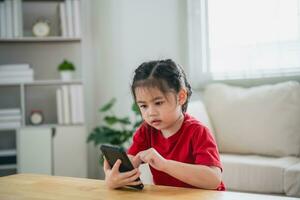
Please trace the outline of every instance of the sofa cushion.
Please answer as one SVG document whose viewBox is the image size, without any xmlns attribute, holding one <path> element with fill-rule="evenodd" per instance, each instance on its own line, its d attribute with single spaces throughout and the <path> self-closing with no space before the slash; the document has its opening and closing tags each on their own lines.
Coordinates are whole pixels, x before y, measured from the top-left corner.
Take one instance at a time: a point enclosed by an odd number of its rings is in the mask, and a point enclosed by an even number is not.
<svg viewBox="0 0 300 200">
<path fill-rule="evenodd" d="M 223 84 L 212 84 L 207 87 L 204 94 L 205 103 L 216 134 L 216 138 L 221 152 L 228 153 L 253 154 L 257 154 L 273 156 L 298 156 L 300 152 L 300 83 L 293 81 L 272 85 L 267 85 L 249 88 L 236 87 Z"/>
<path fill-rule="evenodd" d="M 288 168 L 285 172 L 284 186 L 284 190 L 287 195 L 292 196 L 300 197 L 300 162 L 298 162 L 298 163 Z"/>
<path fill-rule="evenodd" d="M 226 186 L 229 190 L 236 190 L 248 192 L 275 193 L 284 193 L 284 173 L 287 168 L 300 161 L 299 158 L 293 157 L 285 157 L 281 158 L 267 157 L 252 155 L 242 155 L 224 154 L 220 155 L 223 166 L 223 179 Z"/>
<path fill-rule="evenodd" d="M 199 120 L 201 122 L 208 128 L 209 128 L 213 135 L 214 133 L 214 131 L 212 126 L 205 106 L 201 100 L 194 100 L 196 101 L 191 101 L 188 106 L 187 112 L 192 116 Z"/>
</svg>

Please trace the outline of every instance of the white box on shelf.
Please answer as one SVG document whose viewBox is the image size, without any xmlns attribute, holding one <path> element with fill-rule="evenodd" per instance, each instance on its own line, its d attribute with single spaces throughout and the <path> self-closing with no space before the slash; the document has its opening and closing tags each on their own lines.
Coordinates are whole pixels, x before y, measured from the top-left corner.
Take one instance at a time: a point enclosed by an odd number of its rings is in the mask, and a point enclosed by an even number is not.
<svg viewBox="0 0 300 200">
<path fill-rule="evenodd" d="M 62 108 L 63 106 L 63 112 L 64 120 L 63 120 L 65 124 L 70 124 L 71 122 L 70 105 L 69 86 L 67 85 L 63 85 L 62 88 L 63 105 Z"/>
<path fill-rule="evenodd" d="M 56 91 L 56 100 L 57 110 L 57 114 L 58 124 L 64 124 L 63 105 L 62 89 L 60 88 L 59 87 Z"/>
</svg>

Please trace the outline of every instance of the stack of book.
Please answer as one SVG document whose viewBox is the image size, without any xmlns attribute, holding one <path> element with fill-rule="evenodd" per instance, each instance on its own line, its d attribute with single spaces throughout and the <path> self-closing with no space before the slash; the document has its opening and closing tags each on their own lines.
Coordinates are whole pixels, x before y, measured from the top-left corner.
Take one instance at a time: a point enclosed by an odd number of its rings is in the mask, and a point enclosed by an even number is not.
<svg viewBox="0 0 300 200">
<path fill-rule="evenodd" d="M 0 84 L 11 83 L 17 83 L 32 82 L 33 80 L 34 73 L 33 69 L 30 68 L 29 64 L 8 64 L 6 65 L 0 65 Z"/>
<path fill-rule="evenodd" d="M 80 124 L 84 123 L 84 112 L 83 91 L 83 86 L 81 85 L 64 85 L 59 88 L 56 91 L 57 114 L 58 124 Z"/>
<path fill-rule="evenodd" d="M 22 37 L 23 35 L 23 29 L 22 4 L 22 0 L 3 0 L 5 1 L 0 1 L 0 38 L 11 38 Z"/>
<path fill-rule="evenodd" d="M 21 110 L 17 108 L 13 108 L 9 109 L 0 109 L 0 129 L 13 129 L 17 128 L 21 126 Z"/>
<path fill-rule="evenodd" d="M 80 1 L 78 0 L 65 0 L 65 2 L 61 2 L 59 5 L 60 20 L 61 34 L 64 37 L 80 37 L 81 32 L 80 27 Z"/>
</svg>

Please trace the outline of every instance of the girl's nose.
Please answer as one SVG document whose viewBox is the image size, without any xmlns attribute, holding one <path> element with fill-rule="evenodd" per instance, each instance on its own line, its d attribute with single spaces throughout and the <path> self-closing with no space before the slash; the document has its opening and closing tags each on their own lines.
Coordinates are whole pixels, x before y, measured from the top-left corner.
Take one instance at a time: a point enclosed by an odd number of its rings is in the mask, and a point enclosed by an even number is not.
<svg viewBox="0 0 300 200">
<path fill-rule="evenodd" d="M 150 106 L 148 110 L 148 114 L 149 116 L 153 116 L 157 115 L 158 112 L 157 109 L 152 106 Z"/>
</svg>

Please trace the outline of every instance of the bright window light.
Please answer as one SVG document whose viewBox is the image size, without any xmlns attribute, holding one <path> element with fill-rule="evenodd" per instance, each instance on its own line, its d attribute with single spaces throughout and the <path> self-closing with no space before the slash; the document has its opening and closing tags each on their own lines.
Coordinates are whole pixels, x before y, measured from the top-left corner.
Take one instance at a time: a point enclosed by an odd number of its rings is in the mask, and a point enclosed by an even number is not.
<svg viewBox="0 0 300 200">
<path fill-rule="evenodd" d="M 201 10 L 196 6 L 190 7 L 190 12 L 195 14 L 190 14 L 190 20 L 195 23 L 190 22 L 191 30 L 198 30 L 194 27 L 199 25 L 202 36 L 197 36 L 197 34 L 190 34 L 190 44 L 194 41 L 202 41 L 192 45 L 202 45 L 198 52 L 192 51 L 189 53 L 201 55 L 203 60 L 207 59 L 206 63 L 199 62 L 197 66 L 209 73 L 212 79 L 230 79 L 253 78 L 300 75 L 300 37 L 299 24 L 300 26 L 299 0 L 206 0 L 190 0 L 190 4 L 197 1 L 201 3 L 205 2 L 205 6 L 202 5 Z M 202 17 L 201 22 L 206 22 L 199 24 L 195 18 Z M 196 14 L 200 12 L 206 12 L 206 15 Z M 203 48 L 203 43 L 207 43 L 205 47 L 206 49 Z M 202 57 L 204 52 L 206 58 Z"/>
</svg>

